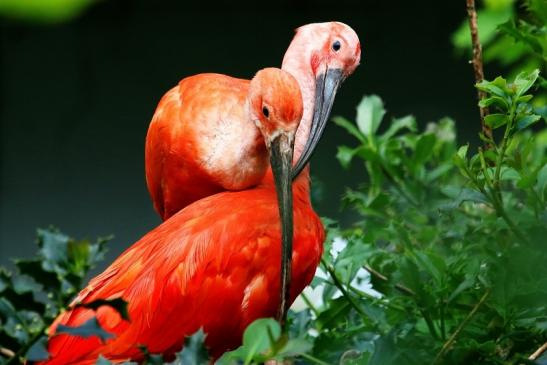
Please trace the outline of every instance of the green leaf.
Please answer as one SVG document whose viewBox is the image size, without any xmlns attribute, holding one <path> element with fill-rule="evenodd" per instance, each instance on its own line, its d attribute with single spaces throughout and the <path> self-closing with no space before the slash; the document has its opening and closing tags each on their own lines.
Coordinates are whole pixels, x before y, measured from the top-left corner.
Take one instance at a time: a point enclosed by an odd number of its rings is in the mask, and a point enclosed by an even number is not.
<svg viewBox="0 0 547 365">
<path fill-rule="evenodd" d="M 182 351 L 177 354 L 177 360 L 182 364 L 204 364 L 208 362 L 209 356 L 204 344 L 206 335 L 201 328 L 200 330 L 193 334 L 193 335 L 186 338 L 184 347 Z"/>
<path fill-rule="evenodd" d="M 370 96 L 365 96 L 360 103 L 357 108 L 357 125 L 360 131 L 366 136 L 371 136 L 375 134 L 383 118 L 385 111 L 382 100 L 376 95 L 372 95 Z"/>
<path fill-rule="evenodd" d="M 463 175 L 466 175 L 467 163 L 466 156 L 469 145 L 462 145 L 458 150 L 452 157 L 452 163 L 460 170 Z"/>
<path fill-rule="evenodd" d="M 368 161 L 376 163 L 380 162 L 380 157 L 377 152 L 368 146 L 364 145 L 362 145 L 355 150 L 355 154 L 365 161 Z"/>
<path fill-rule="evenodd" d="M 523 95 L 519 97 L 518 97 L 516 101 L 525 103 L 530 101 L 533 97 L 533 95 L 529 94 L 525 94 L 527 95 Z"/>
<path fill-rule="evenodd" d="M 21 273 L 32 277 L 35 281 L 44 286 L 44 288 L 51 290 L 60 287 L 60 281 L 58 277 L 55 273 L 48 271 L 44 270 L 41 259 L 32 259 L 30 260 L 15 260 L 15 264 Z"/>
<path fill-rule="evenodd" d="M 414 160 L 416 164 L 422 164 L 429 160 L 431 157 L 432 152 L 436 142 L 436 138 L 434 134 L 424 134 L 417 140 L 416 147 L 414 155 Z"/>
<path fill-rule="evenodd" d="M 339 145 L 338 150 L 336 157 L 344 169 L 345 168 L 349 168 L 352 159 L 356 152 L 356 150 L 348 147 L 346 146 L 340 146 Z"/>
<path fill-rule="evenodd" d="M 380 137 L 386 141 L 395 135 L 402 130 L 406 129 L 413 132 L 417 130 L 415 116 L 409 115 L 401 118 L 394 118 L 392 121 L 390 126 L 386 132 Z"/>
<path fill-rule="evenodd" d="M 312 349 L 313 345 L 309 342 L 301 338 L 296 338 L 294 339 L 290 339 L 282 348 L 279 352 L 278 355 L 285 357 L 292 357 L 300 355 L 308 352 Z"/>
<path fill-rule="evenodd" d="M 143 363 L 147 365 L 163 365 L 164 363 L 163 357 L 162 354 L 151 354 L 146 345 L 139 345 L 138 347 L 143 354 L 144 356 Z"/>
<path fill-rule="evenodd" d="M 26 353 L 25 358 L 29 361 L 41 361 L 45 360 L 49 358 L 49 354 L 47 350 L 47 336 L 43 336 L 33 344 Z"/>
<path fill-rule="evenodd" d="M 461 293 L 470 288 L 475 284 L 475 282 L 474 278 L 467 278 L 461 282 L 454 290 L 450 295 L 447 300 L 447 304 L 451 302 L 461 294 Z"/>
<path fill-rule="evenodd" d="M 102 306 L 108 306 L 117 311 L 124 320 L 130 321 L 130 320 L 127 308 L 128 304 L 126 301 L 121 298 L 117 298 L 113 299 L 97 299 L 91 302 L 87 303 L 78 303 L 73 307 L 77 308 L 81 307 L 91 309 L 95 311 Z"/>
<path fill-rule="evenodd" d="M 99 337 L 104 343 L 107 339 L 115 337 L 114 335 L 102 329 L 96 317 L 94 317 L 81 324 L 83 325 L 73 327 L 61 325 L 58 325 L 56 330 L 55 335 L 63 334 L 67 334 L 81 337 L 86 338 L 94 336 Z"/>
<path fill-rule="evenodd" d="M 224 354 L 221 360 L 243 360 L 245 364 L 249 364 L 256 359 L 263 363 L 263 353 L 274 345 L 274 342 L 280 338 L 281 334 L 281 328 L 278 322 L 271 318 L 265 318 L 256 320 L 248 326 L 244 333 L 242 346 L 235 350 Z"/>
<path fill-rule="evenodd" d="M 539 19 L 543 24 L 547 24 L 547 3 L 543 0 L 529 0 L 525 2 L 525 6 L 528 8 L 527 10 Z"/>
<path fill-rule="evenodd" d="M 497 96 L 504 98 L 508 95 L 506 87 L 506 80 L 501 77 L 497 77 L 494 81 L 490 81 L 484 80 L 479 83 L 475 85 L 478 89 Z"/>
<path fill-rule="evenodd" d="M 109 360 L 105 358 L 101 355 L 100 354 L 95 364 L 96 365 L 113 365 L 113 363 L 109 361 Z"/>
<path fill-rule="evenodd" d="M 417 343 L 410 343 L 412 338 L 418 340 L 415 333 L 410 335 L 406 338 L 398 338 L 395 328 L 388 335 L 380 336 L 375 340 L 374 352 L 367 365 L 399 365 L 403 364 L 408 365 L 430 364 L 432 359 L 424 359 L 423 353 L 416 351 Z M 427 344 L 422 344 L 423 346 Z"/>
<path fill-rule="evenodd" d="M 64 274 L 66 272 L 63 268 L 66 264 L 68 257 L 67 253 L 69 237 L 55 230 L 38 229 L 37 232 L 39 246 L 41 247 L 40 252 L 44 256 L 43 267 L 46 271 L 52 272 L 56 272 Z"/>
<path fill-rule="evenodd" d="M 316 321 L 316 325 L 318 329 L 328 328 L 332 326 L 338 321 L 346 317 L 351 310 L 351 306 L 345 298 L 341 297 L 336 299 L 329 301 L 329 307 L 325 311 L 321 312 Z"/>
<path fill-rule="evenodd" d="M 420 267 L 424 268 L 433 276 L 436 281 L 440 283 L 442 280 L 444 273 L 446 269 L 446 265 L 444 263 L 442 258 L 438 255 L 432 252 L 417 252 L 416 255 L 417 261 L 421 264 Z"/>
<path fill-rule="evenodd" d="M 521 42 L 531 47 L 535 52 L 539 54 L 543 54 L 543 48 L 540 42 L 533 36 L 529 34 L 516 25 L 514 20 L 510 18 L 510 20 L 500 25 L 499 25 L 498 29 L 508 35 L 514 38 L 517 42 Z"/>
<path fill-rule="evenodd" d="M 509 109 L 509 105 L 505 98 L 498 96 L 492 96 L 487 98 L 480 100 L 479 105 L 481 107 L 488 107 L 492 105 L 498 106 L 504 110 L 508 110 Z"/>
<path fill-rule="evenodd" d="M 457 155 L 463 159 L 465 159 L 468 151 L 469 145 L 470 144 L 467 144 L 460 147 L 459 148 L 457 152 Z"/>
<path fill-rule="evenodd" d="M 445 210 L 452 210 L 458 208 L 462 203 L 467 202 L 483 203 L 487 204 L 489 202 L 486 196 L 480 192 L 470 189 L 466 188 L 462 188 L 458 186 L 446 186 L 441 189 L 443 193 L 450 197 L 452 200 L 448 203 L 446 203 L 440 206 L 440 209 Z"/>
<path fill-rule="evenodd" d="M 7 17 L 34 22 L 38 22 L 47 24 L 70 20 L 82 13 L 88 7 L 93 4 L 93 0 L 42 0 L 36 1 L 2 0 L 0 3 L 0 14 Z"/>
<path fill-rule="evenodd" d="M 547 165 L 546 163 L 539 171 L 537 175 L 537 182 L 536 186 L 538 191 L 540 193 L 544 192 L 547 186 Z"/>
<path fill-rule="evenodd" d="M 363 143 L 365 142 L 365 138 L 363 135 L 357 128 L 353 123 L 344 118 L 340 116 L 336 116 L 332 118 L 332 119 L 335 124 L 343 128 L 352 135 L 356 137 L 359 141 Z"/>
<path fill-rule="evenodd" d="M 529 73 L 527 72 L 522 72 L 517 75 L 513 83 L 516 88 L 516 96 L 519 97 L 525 94 L 533 85 L 536 81 L 539 75 L 539 71 L 540 70 L 536 69 Z"/>
<path fill-rule="evenodd" d="M 541 116 L 534 114 L 530 115 L 525 115 L 518 119 L 516 123 L 519 130 L 521 130 L 533 124 L 541 119 Z"/>
<path fill-rule="evenodd" d="M 506 115 L 504 114 L 488 114 L 484 119 L 485 124 L 493 129 L 496 129 L 506 124 L 508 119 Z"/>
</svg>

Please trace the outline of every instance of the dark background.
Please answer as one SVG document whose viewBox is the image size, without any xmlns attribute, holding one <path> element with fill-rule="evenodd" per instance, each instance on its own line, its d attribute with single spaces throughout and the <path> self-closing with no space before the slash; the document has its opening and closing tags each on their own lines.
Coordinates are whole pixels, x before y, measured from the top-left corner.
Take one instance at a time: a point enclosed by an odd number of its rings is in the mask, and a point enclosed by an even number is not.
<svg viewBox="0 0 547 365">
<path fill-rule="evenodd" d="M 250 79 L 259 68 L 279 65 L 296 27 L 311 22 L 338 20 L 351 25 L 359 35 L 363 52 L 361 65 L 342 87 L 332 113 L 354 119 L 356 105 L 364 94 L 376 93 L 385 100 L 389 116 L 416 115 L 421 125 L 449 114 L 457 121 L 460 141 L 471 139 L 476 132 L 478 120 L 472 71 L 465 58 L 454 53 L 449 36 L 465 17 L 465 1 L 308 1 L 191 3 L 185 1 L 105 0 L 90 7 L 76 18 L 61 24 L 45 25 L 0 18 L 1 55 L 0 61 L 1 175 L 0 264 L 5 264 L 9 257 L 31 256 L 35 251 L 34 238 L 35 228 L 54 224 L 74 237 L 92 237 L 113 233 L 116 237 L 110 246 L 110 260 L 160 222 L 153 209 L 145 186 L 143 152 L 146 129 L 160 97 L 183 77 L 200 72 L 217 72 Z M 351 222 L 351 212 L 341 212 L 339 200 L 346 186 L 353 186 L 366 177 L 360 165 L 345 172 L 335 159 L 337 145 L 355 143 L 344 131 L 330 125 L 312 161 L 312 173 L 323 194 L 316 206 L 319 214 Z"/>
</svg>

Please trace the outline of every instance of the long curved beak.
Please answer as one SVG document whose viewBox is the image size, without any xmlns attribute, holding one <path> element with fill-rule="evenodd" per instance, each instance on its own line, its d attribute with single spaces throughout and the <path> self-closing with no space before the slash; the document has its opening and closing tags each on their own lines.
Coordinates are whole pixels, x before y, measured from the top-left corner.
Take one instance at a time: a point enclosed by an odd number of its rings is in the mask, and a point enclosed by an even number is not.
<svg viewBox="0 0 547 365">
<path fill-rule="evenodd" d="M 280 303 L 278 310 L 278 321 L 283 324 L 285 323 L 290 297 L 290 282 L 292 267 L 293 219 L 293 201 L 291 172 L 294 144 L 294 134 L 288 134 L 282 133 L 270 142 L 270 160 L 276 188 L 279 210 L 281 221 L 282 237 Z"/>
<path fill-rule="evenodd" d="M 296 178 L 309 161 L 324 131 L 337 92 L 341 84 L 345 77 L 341 69 L 327 69 L 327 71 L 319 75 L 316 80 L 316 86 L 314 112 L 309 136 L 303 151 L 299 159 L 295 165 L 292 172 L 292 179 Z"/>
</svg>

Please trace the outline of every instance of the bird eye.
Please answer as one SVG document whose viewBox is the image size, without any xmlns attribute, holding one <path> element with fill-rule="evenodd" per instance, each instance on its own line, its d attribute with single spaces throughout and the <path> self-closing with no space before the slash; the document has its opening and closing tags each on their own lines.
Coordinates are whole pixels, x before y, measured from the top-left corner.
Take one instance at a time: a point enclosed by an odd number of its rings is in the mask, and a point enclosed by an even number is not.
<svg viewBox="0 0 547 365">
<path fill-rule="evenodd" d="M 340 50 L 341 46 L 340 40 L 339 42 L 338 40 L 336 41 L 332 44 L 332 49 L 336 52 L 338 52 Z"/>
<path fill-rule="evenodd" d="M 267 119 L 269 116 L 269 111 L 267 107 L 265 105 L 262 109 L 263 114 Z"/>
</svg>

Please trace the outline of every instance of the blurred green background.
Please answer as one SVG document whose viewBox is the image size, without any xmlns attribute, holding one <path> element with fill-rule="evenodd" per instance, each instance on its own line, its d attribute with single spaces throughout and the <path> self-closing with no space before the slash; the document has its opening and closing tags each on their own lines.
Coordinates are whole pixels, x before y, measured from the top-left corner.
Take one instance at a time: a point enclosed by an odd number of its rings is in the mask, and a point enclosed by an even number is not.
<svg viewBox="0 0 547 365">
<path fill-rule="evenodd" d="M 185 76 L 203 72 L 217 72 L 250 79 L 259 68 L 279 65 L 296 27 L 311 22 L 337 20 L 350 24 L 359 35 L 363 51 L 361 65 L 342 87 L 333 110 L 333 115 L 343 115 L 351 119 L 363 94 L 379 93 L 386 102 L 389 115 L 415 114 L 422 125 L 447 114 L 457 121 L 461 143 L 473 139 L 479 128 L 472 69 L 466 58 L 456 54 L 450 41 L 451 35 L 466 16 L 465 1 L 385 1 L 381 0 L 295 1 L 262 2 L 240 1 L 203 2 L 135 0 L 0 0 L 0 117 L 2 125 L 0 241 L 0 264 L 5 264 L 10 256 L 24 257 L 33 253 L 35 228 L 53 224 L 76 237 L 114 234 L 116 238 L 110 246 L 110 260 L 160 222 L 154 211 L 145 186 L 143 148 L 148 123 L 161 96 Z M 341 210 L 339 200 L 346 186 L 353 186 L 364 179 L 364 170 L 360 165 L 344 171 L 335 159 L 337 145 L 352 144 L 351 137 L 334 125 L 330 125 L 312 161 L 316 206 L 320 215 L 334 217 L 350 223 L 353 213 Z M 486 71 L 487 77 L 498 74 L 490 65 Z"/>
</svg>

